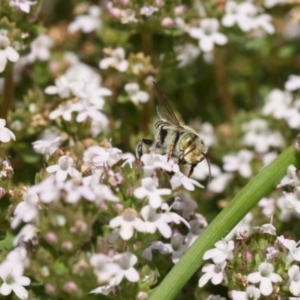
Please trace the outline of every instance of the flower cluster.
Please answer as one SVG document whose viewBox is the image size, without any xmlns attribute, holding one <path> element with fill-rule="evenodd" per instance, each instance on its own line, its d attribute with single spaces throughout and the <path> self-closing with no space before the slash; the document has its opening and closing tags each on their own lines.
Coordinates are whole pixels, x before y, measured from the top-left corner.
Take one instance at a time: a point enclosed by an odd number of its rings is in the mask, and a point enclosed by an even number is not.
<svg viewBox="0 0 300 300">
<path fill-rule="evenodd" d="M 212 260 L 212 263 L 204 265 L 202 269 L 204 273 L 199 281 L 199 286 L 202 287 L 209 281 L 216 285 L 223 283 L 229 287 L 231 298 L 235 300 L 246 299 L 262 299 L 259 297 L 272 297 L 281 294 L 290 294 L 293 296 L 300 296 L 299 281 L 299 261 L 297 243 L 293 240 L 284 238 L 283 236 L 276 236 L 276 232 L 268 230 L 273 226 L 270 224 L 266 224 L 256 230 L 250 235 L 245 237 L 241 240 L 220 241 L 215 244 L 215 248 L 208 251 L 204 254 L 204 260 Z M 258 249 L 256 245 L 260 245 Z"/>
</svg>

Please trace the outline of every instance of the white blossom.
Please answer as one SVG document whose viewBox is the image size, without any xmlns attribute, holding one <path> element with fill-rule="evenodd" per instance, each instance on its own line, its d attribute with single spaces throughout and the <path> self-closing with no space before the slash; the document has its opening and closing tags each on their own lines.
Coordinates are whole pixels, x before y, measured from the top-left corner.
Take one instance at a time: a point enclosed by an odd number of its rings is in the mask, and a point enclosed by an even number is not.
<svg viewBox="0 0 300 300">
<path fill-rule="evenodd" d="M 227 43 L 228 39 L 225 35 L 219 32 L 219 23 L 217 19 L 212 19 L 214 18 L 208 19 L 202 19 L 200 27 L 193 27 L 189 29 L 189 33 L 191 37 L 199 40 L 199 46 L 201 50 L 205 52 L 209 52 L 213 50 L 215 44 L 219 45 L 223 45 Z"/>
<path fill-rule="evenodd" d="M 244 149 L 239 151 L 236 155 L 225 155 L 223 158 L 223 163 L 224 163 L 223 167 L 225 171 L 229 172 L 238 171 L 242 177 L 248 178 L 252 176 L 252 171 L 250 163 L 254 156 L 252 152 L 248 150 Z"/>
<path fill-rule="evenodd" d="M 11 226 L 13 229 L 17 227 L 22 221 L 26 223 L 36 220 L 38 217 L 40 208 L 38 204 L 39 200 L 37 194 L 30 189 L 28 189 L 24 194 L 22 198 L 23 201 L 18 204 L 15 209 L 13 218 L 11 222 Z"/>
<path fill-rule="evenodd" d="M 143 218 L 145 222 L 146 232 L 153 234 L 154 233 L 158 230 L 164 238 L 170 238 L 172 233 L 171 226 L 167 223 L 171 223 L 172 221 L 171 217 L 168 214 L 155 212 L 157 211 L 149 205 L 145 206 L 141 209 L 141 215 Z"/>
<path fill-rule="evenodd" d="M 144 103 L 148 101 L 150 96 L 149 95 L 147 92 L 140 90 L 140 88 L 138 84 L 136 83 L 127 83 L 124 88 L 125 90 L 128 94 L 132 102 L 137 105 L 140 101 L 140 103 Z"/>
<path fill-rule="evenodd" d="M 96 253 L 98 254 L 92 254 L 89 261 L 91 266 L 93 267 L 94 272 L 97 277 L 98 283 L 106 283 L 121 270 L 118 264 L 114 262 L 112 258 L 100 253 Z"/>
<path fill-rule="evenodd" d="M 58 164 L 52 165 L 46 168 L 47 173 L 55 173 L 56 179 L 58 181 L 64 181 L 66 180 L 68 175 L 72 177 L 78 178 L 82 175 L 81 174 L 75 167 L 74 169 L 74 160 L 68 155 L 62 155 L 58 160 Z"/>
<path fill-rule="evenodd" d="M 14 292 L 18 298 L 24 300 L 24 299 L 28 299 L 28 293 L 24 286 L 28 286 L 30 284 L 30 280 L 27 276 L 23 276 L 24 267 L 20 262 L 16 261 L 9 261 L 5 260 L 0 266 L 0 276 L 3 281 L 3 282 L 0 288 L 0 292 L 4 297 L 12 293 L 10 292 Z"/>
<path fill-rule="evenodd" d="M 285 89 L 288 91 L 292 91 L 299 90 L 300 88 L 300 76 L 296 75 L 290 75 L 287 82 L 285 84 Z"/>
<path fill-rule="evenodd" d="M 154 241 L 156 242 L 152 242 L 150 246 L 145 249 L 142 254 L 142 257 L 150 261 L 152 261 L 153 255 L 152 251 L 154 250 L 158 250 L 160 253 L 161 254 L 166 255 L 164 254 L 169 254 L 171 251 L 170 247 L 162 242 L 160 241 Z"/>
<path fill-rule="evenodd" d="M 37 4 L 37 1 L 23 0 L 10 0 L 10 1 L 9 5 L 13 7 L 17 7 L 22 11 L 29 14 L 31 6 Z"/>
<path fill-rule="evenodd" d="M 136 210 L 130 208 L 123 210 L 122 214 L 110 220 L 109 225 L 110 227 L 114 229 L 119 227 L 120 229 L 119 233 L 122 239 L 124 240 L 128 240 L 132 238 L 134 233 L 134 229 L 141 232 L 146 232 L 147 230 L 146 224 L 138 217 Z"/>
<path fill-rule="evenodd" d="M 7 61 L 16 62 L 18 61 L 20 56 L 18 52 L 12 47 L 10 45 L 10 41 L 6 35 L 6 33 L 2 31 L 1 33 L 0 31 L 0 73 L 4 71 L 7 63 Z"/>
<path fill-rule="evenodd" d="M 35 39 L 31 42 L 30 47 L 30 53 L 26 56 L 27 62 L 32 63 L 38 60 L 43 61 L 48 61 L 51 55 L 50 48 L 54 47 L 54 42 L 51 37 L 45 34 L 41 34 Z"/>
<path fill-rule="evenodd" d="M 226 261 L 224 261 L 219 264 L 205 264 L 202 269 L 202 273 L 203 271 L 204 273 L 199 280 L 199 284 L 198 282 L 200 288 L 204 286 L 207 282 L 211 280 L 212 284 L 217 285 L 219 285 L 223 280 L 225 276 L 225 274 L 224 270 L 227 264 Z"/>
<path fill-rule="evenodd" d="M 4 126 L 6 126 L 6 120 L 4 119 L 0 119 L 0 142 L 5 143 L 9 142 L 11 140 L 15 140 L 16 138 L 13 132 Z M 0 38 L 1 40 L 1 35 Z M 0 59 L 1 61 L 1 56 Z"/>
<path fill-rule="evenodd" d="M 138 261 L 137 256 L 129 252 L 124 252 L 126 253 L 116 254 L 114 257 L 114 261 L 120 266 L 120 270 L 119 271 L 114 277 L 110 279 L 109 284 L 112 286 L 116 286 L 120 284 L 124 277 L 129 281 L 132 282 L 136 282 L 139 280 L 140 276 L 136 269 L 135 270 L 134 266 Z"/>
<path fill-rule="evenodd" d="M 300 296 L 300 270 L 298 265 L 294 265 L 290 267 L 288 271 L 289 281 L 289 289 L 291 293 L 295 296 Z"/>
<path fill-rule="evenodd" d="M 169 195 L 171 194 L 171 190 L 166 188 L 160 189 L 156 188 L 158 187 L 158 180 L 154 178 L 147 177 L 142 179 L 142 186 L 134 190 L 134 196 L 139 199 L 142 199 L 147 197 L 150 205 L 152 207 L 155 209 L 160 207 L 162 205 L 163 201 L 162 197 L 161 196 L 165 195 Z"/>
<path fill-rule="evenodd" d="M 254 272 L 248 275 L 247 277 L 249 282 L 254 283 L 254 284 L 259 283 L 259 287 L 261 294 L 265 296 L 269 296 L 273 291 L 273 288 L 272 283 L 277 283 L 282 281 L 282 280 L 281 276 L 276 273 L 273 273 L 274 269 L 273 264 L 264 262 L 260 264 L 258 268 L 258 272 Z"/>
<path fill-rule="evenodd" d="M 146 15 L 144 16 L 149 17 L 153 15 L 153 13 L 157 12 L 158 10 L 158 8 L 153 6 L 143 6 L 142 8 L 141 6 L 140 13 L 142 15 Z"/>
<path fill-rule="evenodd" d="M 247 286 L 247 287 L 245 292 L 241 291 L 238 291 L 234 290 L 231 292 L 232 300 L 249 300 L 251 299 L 256 300 L 260 299 L 261 294 L 259 289 L 252 285 Z"/>
<path fill-rule="evenodd" d="M 172 261 L 173 263 L 177 263 L 188 248 L 188 246 L 185 242 L 185 237 L 179 233 L 174 233 L 171 239 L 170 243 L 165 244 L 165 245 L 168 249 L 168 253 L 172 253 Z"/>
<path fill-rule="evenodd" d="M 186 43 L 188 44 L 180 45 L 176 46 L 175 48 L 176 56 L 177 54 L 176 58 L 179 62 L 179 65 L 178 63 L 177 68 L 182 68 L 193 63 L 197 58 L 200 54 L 201 51 L 200 51 L 199 47 L 196 46 L 190 43 Z"/>
<path fill-rule="evenodd" d="M 93 5 L 88 8 L 88 14 L 85 14 L 77 16 L 74 21 L 70 23 L 68 27 L 68 32 L 73 33 L 80 30 L 85 33 L 89 33 L 98 29 L 101 27 L 101 21 L 100 17 L 101 11 L 99 7 L 100 6 Z"/>
<path fill-rule="evenodd" d="M 123 48 L 119 47 L 113 50 L 113 49 L 106 50 L 109 55 L 109 57 L 107 57 L 101 60 L 99 64 L 100 69 L 107 69 L 110 67 L 112 67 L 116 69 L 121 72 L 125 72 L 127 69 L 129 64 L 127 60 L 125 58 L 125 52 Z"/>
<path fill-rule="evenodd" d="M 227 242 L 224 240 L 222 240 L 215 243 L 215 248 L 209 250 L 204 253 L 203 258 L 204 260 L 213 259 L 211 260 L 215 263 L 221 263 L 227 260 L 231 260 L 233 257 L 234 242 L 233 241 L 229 241 Z"/>
</svg>

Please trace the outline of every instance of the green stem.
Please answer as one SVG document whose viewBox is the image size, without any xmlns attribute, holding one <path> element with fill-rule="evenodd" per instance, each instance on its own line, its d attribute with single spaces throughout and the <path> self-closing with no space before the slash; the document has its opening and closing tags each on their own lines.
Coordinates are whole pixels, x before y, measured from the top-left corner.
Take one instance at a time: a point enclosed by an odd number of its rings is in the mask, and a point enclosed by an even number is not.
<svg viewBox="0 0 300 300">
<path fill-rule="evenodd" d="M 279 157 L 266 167 L 238 193 L 225 209 L 217 216 L 204 232 L 188 250 L 155 290 L 149 300 L 170 300 L 175 298 L 182 288 L 191 277 L 199 268 L 203 262 L 203 255 L 207 250 L 212 248 L 215 243 L 225 237 L 248 212 L 266 195 L 274 188 L 285 174 L 288 166 L 292 164 L 299 165 L 299 152 L 298 154 L 292 145 L 282 153 Z"/>
</svg>

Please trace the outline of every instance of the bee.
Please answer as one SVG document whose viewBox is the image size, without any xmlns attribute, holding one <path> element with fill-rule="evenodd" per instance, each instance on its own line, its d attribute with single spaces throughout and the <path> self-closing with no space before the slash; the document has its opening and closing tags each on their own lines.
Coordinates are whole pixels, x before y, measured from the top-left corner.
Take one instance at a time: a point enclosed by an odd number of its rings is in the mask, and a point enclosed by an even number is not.
<svg viewBox="0 0 300 300">
<path fill-rule="evenodd" d="M 140 159 L 143 153 L 143 144 L 147 145 L 155 149 L 161 149 L 167 156 L 168 162 L 171 157 L 178 159 L 177 164 L 186 164 L 190 165 L 190 170 L 188 176 L 189 178 L 192 174 L 195 167 L 204 159 L 206 159 L 209 167 L 209 181 L 211 177 L 210 161 L 206 155 L 208 149 L 201 137 L 190 127 L 180 124 L 171 107 L 167 99 L 155 82 L 153 82 L 158 99 L 157 113 L 160 119 L 154 125 L 156 136 L 154 141 L 149 139 L 141 139 L 137 145 L 136 154 L 138 159 Z"/>
</svg>

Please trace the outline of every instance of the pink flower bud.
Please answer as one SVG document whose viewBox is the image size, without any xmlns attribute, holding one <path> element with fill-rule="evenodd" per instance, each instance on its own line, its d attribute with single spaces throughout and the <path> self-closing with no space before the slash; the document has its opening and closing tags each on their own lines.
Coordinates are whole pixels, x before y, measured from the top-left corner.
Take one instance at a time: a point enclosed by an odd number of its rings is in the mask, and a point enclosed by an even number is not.
<svg viewBox="0 0 300 300">
<path fill-rule="evenodd" d="M 163 19 L 161 24 L 162 24 L 163 27 L 169 28 L 173 26 L 174 24 L 174 22 L 171 18 L 167 17 Z"/>
<path fill-rule="evenodd" d="M 252 260 L 252 255 L 249 251 L 245 251 L 244 253 L 243 251 L 243 255 L 244 259 L 248 260 L 248 261 Z"/>
<path fill-rule="evenodd" d="M 64 286 L 64 290 L 69 293 L 74 293 L 77 289 L 77 285 L 73 282 L 67 282 Z"/>
<path fill-rule="evenodd" d="M 51 284 L 46 284 L 45 289 L 46 293 L 50 294 L 54 294 L 55 292 L 55 287 Z"/>
<path fill-rule="evenodd" d="M 69 241 L 64 241 L 62 245 L 62 248 L 67 251 L 71 251 L 73 248 L 73 243 Z"/>
<path fill-rule="evenodd" d="M 158 6 L 162 6 L 164 3 L 164 1 L 162 0 L 155 0 L 155 5 Z"/>
<path fill-rule="evenodd" d="M 48 232 L 45 237 L 46 241 L 50 244 L 53 244 L 57 242 L 57 236 L 56 234 L 52 232 Z"/>
<path fill-rule="evenodd" d="M 186 8 L 184 5 L 180 5 L 176 7 L 175 6 L 174 13 L 177 15 L 181 15 L 185 12 Z"/>
</svg>

